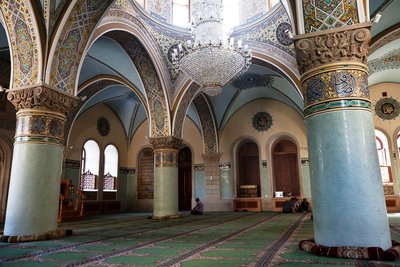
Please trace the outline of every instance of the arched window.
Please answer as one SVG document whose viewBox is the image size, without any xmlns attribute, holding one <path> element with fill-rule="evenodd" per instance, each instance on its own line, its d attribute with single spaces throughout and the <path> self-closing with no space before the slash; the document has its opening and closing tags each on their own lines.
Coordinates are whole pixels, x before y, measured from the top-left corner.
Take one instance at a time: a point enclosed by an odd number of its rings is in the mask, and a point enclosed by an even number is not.
<svg viewBox="0 0 400 267">
<path fill-rule="evenodd" d="M 96 178 L 99 174 L 100 149 L 97 143 L 93 140 L 88 140 L 84 145 L 82 153 L 82 158 L 81 179 L 80 186 L 81 190 L 87 191 L 96 190 Z"/>
<path fill-rule="evenodd" d="M 190 1 L 188 0 L 173 0 L 172 3 L 172 12 L 173 24 L 181 27 L 185 27 L 185 28 L 189 25 L 190 21 Z"/>
<path fill-rule="evenodd" d="M 376 144 L 381 172 L 382 183 L 390 183 L 392 182 L 391 171 L 391 164 L 389 147 L 387 138 L 381 131 L 377 130 L 375 130 L 376 142 Z"/>
<path fill-rule="evenodd" d="M 116 181 L 118 174 L 118 153 L 117 148 L 113 145 L 109 145 L 105 148 L 104 155 L 104 175 L 103 190 L 106 191 L 116 191 L 117 187 Z"/>
</svg>

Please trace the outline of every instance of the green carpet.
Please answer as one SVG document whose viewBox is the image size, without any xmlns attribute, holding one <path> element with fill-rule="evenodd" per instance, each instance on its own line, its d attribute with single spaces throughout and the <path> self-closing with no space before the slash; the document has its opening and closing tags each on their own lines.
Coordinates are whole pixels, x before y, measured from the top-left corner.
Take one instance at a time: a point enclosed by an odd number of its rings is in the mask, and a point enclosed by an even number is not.
<svg viewBox="0 0 400 267">
<path fill-rule="evenodd" d="M 202 266 L 292 266 L 400 266 L 400 261 L 392 262 L 375 262 L 319 257 L 300 250 L 298 246 L 299 240 L 313 238 L 313 224 L 308 214 L 284 214 L 276 212 L 216 212 L 198 216 L 184 214 L 181 218 L 169 220 L 155 220 L 147 219 L 148 214 L 139 214 L 131 213 L 94 217 L 78 222 L 61 223 L 59 227 L 63 229 L 72 229 L 75 234 L 60 239 L 48 241 L 12 244 L 8 243 L 0 243 L 0 266 L 105 266 L 109 267 L 126 266 L 183 266 L 187 267 Z M 400 240 L 400 215 L 389 214 L 393 239 Z"/>
</svg>

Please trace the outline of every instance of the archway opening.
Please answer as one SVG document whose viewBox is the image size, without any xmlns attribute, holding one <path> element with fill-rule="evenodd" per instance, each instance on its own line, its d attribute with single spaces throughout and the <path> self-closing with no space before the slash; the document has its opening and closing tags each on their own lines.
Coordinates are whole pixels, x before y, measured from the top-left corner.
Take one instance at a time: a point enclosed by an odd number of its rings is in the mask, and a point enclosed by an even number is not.
<svg viewBox="0 0 400 267">
<path fill-rule="evenodd" d="M 179 210 L 191 210 L 192 188 L 192 158 L 191 151 L 189 147 L 184 147 L 179 150 L 178 157 L 178 176 L 179 198 L 178 196 L 179 202 Z"/>
<path fill-rule="evenodd" d="M 237 196 L 240 198 L 252 198 L 261 196 L 260 187 L 260 178 L 259 155 L 259 151 L 258 147 L 256 143 L 252 141 L 245 141 L 239 146 L 238 153 L 238 171 Z"/>
<path fill-rule="evenodd" d="M 290 140 L 280 140 L 273 146 L 272 155 L 273 172 L 274 182 L 274 186 L 275 192 L 283 192 L 284 196 L 300 196 L 300 188 L 299 171 L 298 160 L 297 147 L 295 143 Z"/>
</svg>

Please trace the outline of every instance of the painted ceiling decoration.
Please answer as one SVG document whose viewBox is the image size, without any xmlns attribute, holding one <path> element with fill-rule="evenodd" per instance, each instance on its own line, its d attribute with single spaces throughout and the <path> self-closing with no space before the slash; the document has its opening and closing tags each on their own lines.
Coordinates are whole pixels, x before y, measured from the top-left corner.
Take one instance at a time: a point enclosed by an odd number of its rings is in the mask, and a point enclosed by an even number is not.
<svg viewBox="0 0 400 267">
<path fill-rule="evenodd" d="M 255 114 L 252 119 L 252 126 L 259 132 L 265 132 L 269 130 L 273 124 L 273 119 L 269 112 L 259 112 Z"/>
<path fill-rule="evenodd" d="M 313 32 L 335 28 L 337 28 L 358 23 L 359 23 L 357 0 L 303 0 L 303 4 L 304 22 L 305 32 Z"/>
<path fill-rule="evenodd" d="M 271 87 L 274 81 L 273 77 L 272 77 L 268 75 L 264 75 L 252 73 L 246 73 L 244 74 L 233 81 L 232 84 L 237 90 L 242 91 L 240 90 L 245 90 L 253 88 L 266 87 Z"/>
<path fill-rule="evenodd" d="M 100 117 L 97 121 L 97 129 L 98 131 L 101 136 L 107 136 L 110 132 L 110 124 L 107 118 L 103 117 Z"/>
<path fill-rule="evenodd" d="M 276 29 L 276 37 L 279 43 L 280 43 L 285 46 L 288 46 L 293 44 L 293 40 L 287 33 L 287 31 L 293 32 L 292 27 L 288 22 L 281 22 Z"/>
<path fill-rule="evenodd" d="M 51 67 L 50 81 L 50 85 L 62 91 L 73 94 L 76 80 L 79 63 L 84 50 L 91 33 L 106 9 L 109 7 L 111 0 L 104 1 L 102 0 L 88 0 L 84 1 L 81 1 L 75 5 L 73 10 L 70 15 L 68 20 L 64 26 L 63 31 L 57 44 L 57 47 Z"/>
<path fill-rule="evenodd" d="M 387 97 L 379 99 L 375 105 L 375 114 L 380 118 L 384 120 L 393 120 L 397 118 L 400 113 L 400 103 L 395 99 L 391 97 Z"/>
<path fill-rule="evenodd" d="M 21 1 L 17 3 L 12 0 L 0 1 L 0 5 L 5 23 L 9 29 L 13 29 L 13 31 L 9 31 L 10 35 L 9 37 L 11 44 L 14 44 L 12 49 L 13 57 L 13 75 L 12 88 L 35 84 L 38 82 L 39 74 L 39 47 L 33 21 L 35 20 L 30 11 L 29 5 L 28 1 Z"/>
<path fill-rule="evenodd" d="M 392 51 L 379 58 L 372 60 L 368 62 L 369 74 L 372 75 L 372 74 L 386 70 L 393 69 L 400 69 L 400 49 L 396 49 Z"/>
</svg>

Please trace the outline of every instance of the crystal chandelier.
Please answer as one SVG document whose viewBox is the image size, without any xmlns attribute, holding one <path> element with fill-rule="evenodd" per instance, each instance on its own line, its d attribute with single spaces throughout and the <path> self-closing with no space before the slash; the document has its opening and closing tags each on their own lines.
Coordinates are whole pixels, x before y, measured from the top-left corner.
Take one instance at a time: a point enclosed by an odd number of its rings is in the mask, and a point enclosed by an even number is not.
<svg viewBox="0 0 400 267">
<path fill-rule="evenodd" d="M 173 50 L 171 55 L 173 64 L 197 83 L 206 94 L 213 96 L 219 94 L 222 90 L 222 86 L 234 77 L 239 76 L 247 70 L 251 64 L 251 51 L 247 45 L 242 46 L 242 40 L 235 43 L 232 36 L 228 41 L 228 36 L 225 32 L 222 22 L 222 14 L 221 0 L 194 0 L 193 5 L 192 22 L 191 26 L 193 41 L 189 39 L 185 45 L 179 44 Z"/>
</svg>

